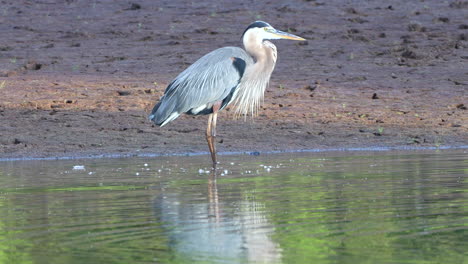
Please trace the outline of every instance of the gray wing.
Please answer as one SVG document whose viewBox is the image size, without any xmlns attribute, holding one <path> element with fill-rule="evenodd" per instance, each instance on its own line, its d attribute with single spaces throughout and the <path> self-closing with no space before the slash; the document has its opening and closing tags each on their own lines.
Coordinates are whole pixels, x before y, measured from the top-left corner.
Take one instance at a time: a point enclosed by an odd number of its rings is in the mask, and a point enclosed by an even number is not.
<svg viewBox="0 0 468 264">
<path fill-rule="evenodd" d="M 178 117 L 181 113 L 200 114 L 204 114 L 211 113 L 213 104 L 222 100 L 222 108 L 229 104 L 233 93 L 239 82 L 247 65 L 253 64 L 253 60 L 243 49 L 235 47 L 225 47 L 213 51 L 205 55 L 177 76 L 169 85 L 160 101 L 153 109 L 150 119 L 157 124 L 162 126 Z"/>
</svg>

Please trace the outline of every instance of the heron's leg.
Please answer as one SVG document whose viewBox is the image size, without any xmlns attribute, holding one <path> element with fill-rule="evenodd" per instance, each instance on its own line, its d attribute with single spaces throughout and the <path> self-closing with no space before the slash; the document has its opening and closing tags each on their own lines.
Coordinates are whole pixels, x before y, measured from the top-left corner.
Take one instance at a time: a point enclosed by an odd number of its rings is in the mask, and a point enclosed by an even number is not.
<svg viewBox="0 0 468 264">
<path fill-rule="evenodd" d="M 216 136 L 216 130 L 217 116 L 217 112 L 214 112 L 212 115 L 211 133 L 211 137 L 210 137 L 213 150 L 212 154 L 211 152 L 213 163 L 213 167 L 216 168 L 217 161 L 216 152 L 215 140 Z"/>
<path fill-rule="evenodd" d="M 213 105 L 213 112 L 209 117 L 209 122 L 207 130 L 207 139 L 210 150 L 213 163 L 213 168 L 217 169 L 216 168 L 217 160 L 215 143 L 216 133 L 217 115 L 219 110 L 221 106 L 221 102 L 218 102 Z"/>
<path fill-rule="evenodd" d="M 212 135 L 212 126 L 213 114 L 210 114 L 208 118 L 208 123 L 206 133 L 206 138 L 211 155 L 213 162 L 214 166 L 216 163 L 216 152 Z"/>
</svg>

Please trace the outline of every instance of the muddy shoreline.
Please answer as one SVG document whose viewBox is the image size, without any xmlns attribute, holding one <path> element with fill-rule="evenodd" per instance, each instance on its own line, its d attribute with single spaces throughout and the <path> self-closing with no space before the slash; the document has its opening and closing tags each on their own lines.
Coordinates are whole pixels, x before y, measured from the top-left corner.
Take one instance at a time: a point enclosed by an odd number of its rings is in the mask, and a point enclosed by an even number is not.
<svg viewBox="0 0 468 264">
<path fill-rule="evenodd" d="M 141 153 L 165 154 L 207 152 L 204 136 L 206 117 L 182 116 L 163 128 L 156 127 L 147 120 L 148 113 L 167 85 L 178 73 L 207 52 L 223 46 L 240 46 L 240 34 L 249 23 L 258 19 L 267 21 L 277 28 L 308 38 L 306 43 L 274 41 L 278 48 L 279 58 L 259 116 L 252 120 L 234 120 L 229 109 L 220 114 L 218 128 L 218 148 L 220 152 L 267 151 L 368 147 L 437 147 L 466 145 L 468 141 L 468 80 L 467 1 L 429 1 L 409 3 L 405 1 L 375 1 L 371 3 L 332 1 L 292 1 L 288 3 L 219 1 L 211 3 L 193 3 L 189 1 L 156 1 L 143 0 L 133 3 L 66 1 L 60 3 L 4 1 L 2 8 L 0 50 L 0 158 L 26 158 L 100 155 L 110 153 L 130 155 Z"/>
</svg>

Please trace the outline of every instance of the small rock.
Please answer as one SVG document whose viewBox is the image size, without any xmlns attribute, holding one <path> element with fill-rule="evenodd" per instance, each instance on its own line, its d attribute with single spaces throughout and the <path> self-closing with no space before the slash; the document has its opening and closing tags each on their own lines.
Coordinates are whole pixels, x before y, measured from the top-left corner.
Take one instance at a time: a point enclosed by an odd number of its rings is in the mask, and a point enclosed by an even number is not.
<svg viewBox="0 0 468 264">
<path fill-rule="evenodd" d="M 379 99 L 378 95 L 375 93 L 373 93 L 372 98 L 373 99 Z"/>
<path fill-rule="evenodd" d="M 141 9 L 141 5 L 136 3 L 131 3 L 131 5 L 129 9 L 127 10 L 137 10 Z"/>
<path fill-rule="evenodd" d="M 13 50 L 13 48 L 9 46 L 1 46 L 0 49 L 0 51 L 8 51 Z"/>
<path fill-rule="evenodd" d="M 156 90 L 154 89 L 146 89 L 143 91 L 147 94 L 155 94 L 156 92 Z"/>
<path fill-rule="evenodd" d="M 154 38 L 150 36 L 146 36 L 142 38 L 141 37 L 140 41 L 152 41 L 153 39 Z"/>
<path fill-rule="evenodd" d="M 353 8 L 348 8 L 344 10 L 347 11 L 345 12 L 352 14 L 358 14 L 357 10 Z"/>
<path fill-rule="evenodd" d="M 419 57 L 415 52 L 408 49 L 406 49 L 406 50 L 402 52 L 401 56 L 405 58 L 414 59 L 418 59 Z"/>
<path fill-rule="evenodd" d="M 309 91 L 314 91 L 317 87 L 317 85 L 307 85 L 302 89 L 311 90 Z"/>
<path fill-rule="evenodd" d="M 415 23 L 408 25 L 408 31 L 415 32 L 425 32 L 427 29 L 419 24 Z"/>
<path fill-rule="evenodd" d="M 447 17 L 440 17 L 439 16 L 438 21 L 440 21 L 444 23 L 448 23 L 449 22 L 449 18 Z"/>
<path fill-rule="evenodd" d="M 361 17 L 355 17 L 357 18 L 352 18 L 348 19 L 348 21 L 361 24 L 369 22 L 368 20 L 360 18 Z"/>
<path fill-rule="evenodd" d="M 52 48 L 55 46 L 53 45 L 55 44 L 52 43 L 48 44 L 42 47 L 43 48 Z"/>
<path fill-rule="evenodd" d="M 22 69 L 29 70 L 40 70 L 42 68 L 42 64 L 38 63 L 37 63 L 34 61 L 30 61 L 22 67 L 24 68 Z"/>
<path fill-rule="evenodd" d="M 131 92 L 127 91 L 117 91 L 117 94 L 120 96 L 127 96 L 131 94 Z"/>
<path fill-rule="evenodd" d="M 209 34 L 214 35 L 219 33 L 215 31 L 212 31 L 212 30 L 205 28 L 201 28 L 203 29 L 195 29 L 194 32 L 196 33 L 205 34 Z"/>
<path fill-rule="evenodd" d="M 455 106 L 457 109 L 466 110 L 467 110 L 467 107 L 463 104 L 458 104 Z"/>
</svg>

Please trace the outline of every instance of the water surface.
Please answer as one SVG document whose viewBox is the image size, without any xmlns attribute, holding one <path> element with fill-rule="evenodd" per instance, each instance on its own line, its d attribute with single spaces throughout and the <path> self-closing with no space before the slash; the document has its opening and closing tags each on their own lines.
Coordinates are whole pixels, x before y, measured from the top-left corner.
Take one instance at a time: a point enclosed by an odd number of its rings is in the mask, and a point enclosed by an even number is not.
<svg viewBox="0 0 468 264">
<path fill-rule="evenodd" d="M 465 150 L 453 151 L 312 153 L 250 156 L 220 156 L 223 162 L 216 174 L 209 171 L 209 156 L 51 161 L 17 161 L 0 163 L 0 263 L 240 263 L 467 263 L 467 211 L 466 189 L 468 170 L 468 156 Z"/>
</svg>

